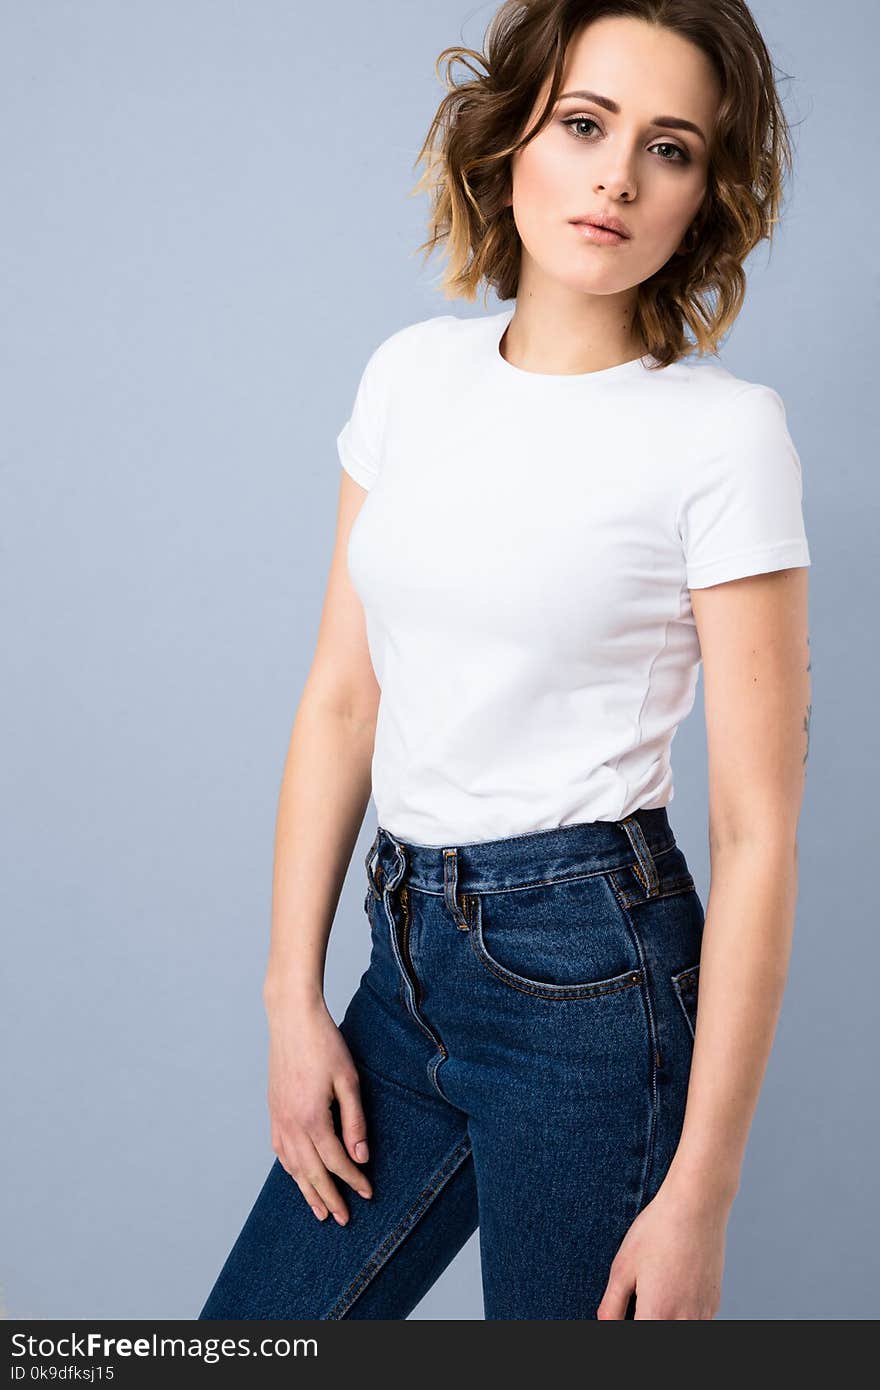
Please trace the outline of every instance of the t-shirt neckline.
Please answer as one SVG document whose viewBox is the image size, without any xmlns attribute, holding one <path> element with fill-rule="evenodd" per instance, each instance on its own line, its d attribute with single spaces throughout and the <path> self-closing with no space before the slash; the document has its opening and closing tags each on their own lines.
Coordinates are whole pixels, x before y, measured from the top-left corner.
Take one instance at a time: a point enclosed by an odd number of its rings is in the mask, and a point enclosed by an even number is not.
<svg viewBox="0 0 880 1390">
<path fill-rule="evenodd" d="M 550 389 L 575 389 L 602 385 L 632 378 L 641 378 L 650 366 L 658 360 L 649 353 L 607 368 L 584 373 L 545 373 L 533 372 L 516 366 L 508 361 L 501 352 L 501 339 L 515 312 L 516 305 L 490 317 L 489 352 L 493 369 L 499 376 L 513 382 L 521 382 L 524 386 L 543 387 Z"/>
</svg>

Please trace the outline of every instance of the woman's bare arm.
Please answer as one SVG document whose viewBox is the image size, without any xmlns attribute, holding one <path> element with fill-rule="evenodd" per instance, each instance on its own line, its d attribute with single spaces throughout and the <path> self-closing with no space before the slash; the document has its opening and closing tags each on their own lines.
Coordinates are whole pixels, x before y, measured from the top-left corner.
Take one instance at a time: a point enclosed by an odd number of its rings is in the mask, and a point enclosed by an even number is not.
<svg viewBox="0 0 880 1390">
<path fill-rule="evenodd" d="M 313 660 L 296 713 L 281 782 L 276 828 L 270 949 L 263 990 L 270 1035 L 268 1099 L 274 1152 L 320 1221 L 331 1212 L 338 1224 L 346 1224 L 350 1214 L 334 1177 L 368 1200 L 372 1195 L 371 1183 L 357 1165 L 369 1158 L 368 1135 L 355 1062 L 324 1001 L 323 984 L 327 945 L 342 886 L 371 792 L 371 766 L 379 692 L 368 651 L 363 611 L 348 574 L 346 553 L 350 529 L 367 493 L 343 469 L 341 473 L 335 544 Z M 339 1105 L 340 1131 L 333 1122 L 332 1102 Z"/>
<path fill-rule="evenodd" d="M 797 830 L 805 783 L 811 697 L 808 625 L 808 569 L 801 566 L 692 591 L 692 605 L 702 648 L 709 777 L 709 832 L 711 872 L 701 959 L 697 1028 L 683 1131 L 670 1173 L 693 1189 L 734 1199 L 747 1139 L 774 1036 L 790 958 L 798 882 Z"/>
<path fill-rule="evenodd" d="M 346 552 L 350 529 L 367 492 L 341 469 L 336 535 L 313 661 L 297 708 L 282 777 L 276 825 L 270 950 L 264 985 L 265 1002 L 322 996 L 327 944 L 340 893 L 370 796 L 372 757 L 379 692 L 368 651 L 363 610 L 347 571 Z"/>
<path fill-rule="evenodd" d="M 713 1318 L 720 1302 L 726 1223 L 738 1188 L 745 1147 L 775 1033 L 789 963 L 797 893 L 797 830 L 804 788 L 811 705 L 806 566 L 692 590 L 692 604 L 702 649 L 709 772 L 709 828 L 711 875 L 701 956 L 696 1033 L 683 1128 L 674 1158 L 656 1196 L 637 1217 L 617 1252 L 597 1315 L 601 1319 L 623 1319 L 631 1291 L 636 1290 L 636 1319 Z"/>
</svg>

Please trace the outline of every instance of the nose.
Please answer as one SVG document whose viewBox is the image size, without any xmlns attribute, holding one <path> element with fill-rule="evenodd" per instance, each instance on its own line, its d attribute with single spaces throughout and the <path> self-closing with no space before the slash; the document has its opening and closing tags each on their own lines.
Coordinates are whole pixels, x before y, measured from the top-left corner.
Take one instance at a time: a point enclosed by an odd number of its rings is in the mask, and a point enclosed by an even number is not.
<svg viewBox="0 0 880 1390">
<path fill-rule="evenodd" d="M 597 192 L 607 193 L 613 199 L 625 201 L 631 201 L 635 194 L 635 186 L 631 180 L 610 178 L 602 182 L 597 182 L 595 186 Z"/>
<path fill-rule="evenodd" d="M 622 155 L 617 160 L 609 161 L 595 185 L 595 191 L 604 193 L 615 199 L 632 200 L 636 193 L 636 183 L 632 158 Z"/>
</svg>

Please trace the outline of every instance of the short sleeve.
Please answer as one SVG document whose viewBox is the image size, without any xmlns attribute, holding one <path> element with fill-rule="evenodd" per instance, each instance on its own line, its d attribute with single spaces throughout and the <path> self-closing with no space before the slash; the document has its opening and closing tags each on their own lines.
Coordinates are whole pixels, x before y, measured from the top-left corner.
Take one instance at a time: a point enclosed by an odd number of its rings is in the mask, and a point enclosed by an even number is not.
<svg viewBox="0 0 880 1390">
<path fill-rule="evenodd" d="M 369 491 L 380 472 L 381 447 L 384 413 L 384 393 L 382 380 L 385 356 L 383 343 L 373 351 L 361 374 L 350 416 L 337 436 L 337 452 L 343 468 L 363 487 Z"/>
<path fill-rule="evenodd" d="M 800 459 L 788 431 L 783 401 L 772 388 L 755 383 L 740 391 L 709 427 L 707 447 L 691 462 L 678 517 L 688 588 L 700 588 L 749 575 L 811 565 L 802 511 L 802 476 Z"/>
</svg>

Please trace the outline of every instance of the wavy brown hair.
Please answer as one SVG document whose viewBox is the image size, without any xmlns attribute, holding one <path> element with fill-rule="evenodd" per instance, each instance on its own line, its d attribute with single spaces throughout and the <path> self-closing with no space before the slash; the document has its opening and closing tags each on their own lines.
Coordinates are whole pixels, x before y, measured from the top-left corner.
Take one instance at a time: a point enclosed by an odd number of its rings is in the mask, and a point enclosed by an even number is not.
<svg viewBox="0 0 880 1390">
<path fill-rule="evenodd" d="M 711 143 L 706 196 L 689 229 L 684 253 L 677 252 L 638 288 L 633 327 L 662 366 L 693 353 L 714 353 L 742 307 L 747 282 L 742 262 L 761 240 L 771 240 L 782 201 L 784 176 L 792 167 L 791 141 L 767 47 L 744 0 L 505 0 L 486 29 L 483 52 L 457 45 L 443 50 L 434 64 L 437 76 L 445 60 L 447 94 L 442 98 L 416 162 L 426 166 L 412 193 L 430 193 L 429 238 L 417 248 L 428 258 L 438 243 L 447 242 L 447 265 L 440 284 L 447 298 L 475 299 L 481 281 L 504 301 L 516 297 L 522 246 L 507 199 L 511 193 L 510 158 L 547 124 L 561 89 L 568 46 L 586 25 L 608 15 L 634 17 L 672 30 L 700 48 L 709 58 L 720 81 L 721 101 Z M 526 135 L 526 124 L 549 72 L 553 78 L 543 112 Z M 450 76 L 454 63 L 461 63 L 471 77 L 456 83 Z"/>
</svg>

